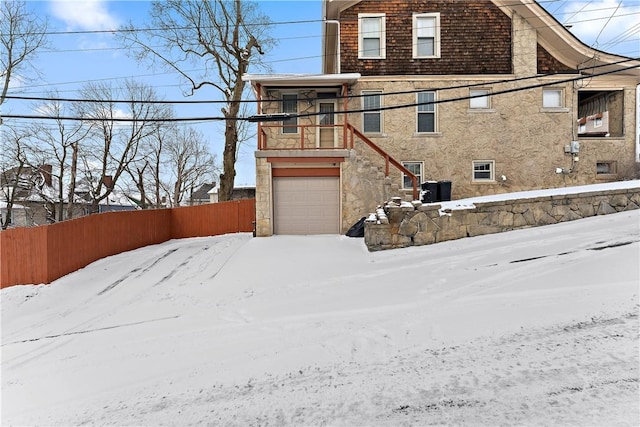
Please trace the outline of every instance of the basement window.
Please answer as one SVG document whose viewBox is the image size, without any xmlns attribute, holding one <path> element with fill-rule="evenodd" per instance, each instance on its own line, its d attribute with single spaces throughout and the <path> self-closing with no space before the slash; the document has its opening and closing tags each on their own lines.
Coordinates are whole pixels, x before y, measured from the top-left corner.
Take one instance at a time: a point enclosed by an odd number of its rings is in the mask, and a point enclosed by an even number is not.
<svg viewBox="0 0 640 427">
<path fill-rule="evenodd" d="M 473 162 L 473 182 L 494 182 L 495 180 L 494 176 L 495 164 L 494 160 L 477 160 Z"/>
<path fill-rule="evenodd" d="M 413 161 L 406 161 L 401 164 L 417 177 L 417 183 L 419 186 L 422 181 L 423 171 L 423 166 L 424 168 L 423 162 Z M 403 189 L 413 189 L 413 183 L 411 178 L 403 173 L 402 176 L 402 181 Z"/>
<path fill-rule="evenodd" d="M 615 175 L 617 172 L 617 166 L 615 161 L 600 161 L 596 163 L 596 175 L 600 176 L 605 175 Z"/>
</svg>

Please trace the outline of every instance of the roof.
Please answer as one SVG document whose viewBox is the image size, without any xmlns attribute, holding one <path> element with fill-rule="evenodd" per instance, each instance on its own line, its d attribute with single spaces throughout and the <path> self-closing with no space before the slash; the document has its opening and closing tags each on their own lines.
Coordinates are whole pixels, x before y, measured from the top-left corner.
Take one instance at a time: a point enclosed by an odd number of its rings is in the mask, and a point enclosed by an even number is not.
<svg viewBox="0 0 640 427">
<path fill-rule="evenodd" d="M 242 76 L 243 81 L 249 81 L 254 88 L 258 84 L 271 87 L 277 86 L 284 87 L 296 87 L 300 86 L 309 87 L 332 87 L 344 84 L 354 84 L 362 76 L 358 73 L 347 73 L 345 74 L 272 74 L 266 75 L 250 74 L 246 74 Z"/>
</svg>

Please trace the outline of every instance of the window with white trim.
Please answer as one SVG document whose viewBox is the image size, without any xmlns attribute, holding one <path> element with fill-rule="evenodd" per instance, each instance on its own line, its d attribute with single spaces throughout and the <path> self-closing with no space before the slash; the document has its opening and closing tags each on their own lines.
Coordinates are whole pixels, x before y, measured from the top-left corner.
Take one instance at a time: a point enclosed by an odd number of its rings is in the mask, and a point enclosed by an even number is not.
<svg viewBox="0 0 640 427">
<path fill-rule="evenodd" d="M 543 89 L 543 95 L 542 104 L 543 108 L 559 108 L 563 107 L 563 89 Z"/>
<path fill-rule="evenodd" d="M 368 133 L 381 133 L 382 131 L 381 124 L 382 126 L 382 112 L 380 111 L 381 105 L 381 91 L 362 91 L 363 109 L 364 110 L 363 114 L 363 132 Z"/>
<path fill-rule="evenodd" d="M 298 99 L 297 94 L 282 94 L 282 113 L 298 114 Z M 293 118 L 286 119 L 282 121 L 283 128 L 282 129 L 282 133 L 298 133 L 298 129 L 297 127 L 298 121 L 297 117 L 291 117 Z"/>
<path fill-rule="evenodd" d="M 386 56 L 386 48 L 385 14 L 358 14 L 358 31 L 359 35 L 358 42 L 358 58 L 363 59 L 384 59 Z"/>
<path fill-rule="evenodd" d="M 473 162 L 473 181 L 487 181 L 485 182 L 495 181 L 494 174 L 495 166 L 495 162 L 492 160 L 477 160 Z"/>
<path fill-rule="evenodd" d="M 436 130 L 436 109 L 434 103 L 436 99 L 436 92 L 430 91 L 426 91 L 417 93 L 417 133 L 434 133 Z"/>
<path fill-rule="evenodd" d="M 469 94 L 470 98 L 469 103 L 469 109 L 489 109 L 490 107 L 489 97 L 490 91 L 487 89 L 470 89 Z"/>
<path fill-rule="evenodd" d="M 440 57 L 440 13 L 426 13 L 422 14 L 413 14 L 413 58 L 429 58 Z"/>
<path fill-rule="evenodd" d="M 403 161 L 402 165 L 417 177 L 417 183 L 419 186 L 422 181 L 423 171 L 423 162 L 413 161 Z M 411 177 L 402 173 L 402 189 L 413 189 L 413 183 Z"/>
</svg>

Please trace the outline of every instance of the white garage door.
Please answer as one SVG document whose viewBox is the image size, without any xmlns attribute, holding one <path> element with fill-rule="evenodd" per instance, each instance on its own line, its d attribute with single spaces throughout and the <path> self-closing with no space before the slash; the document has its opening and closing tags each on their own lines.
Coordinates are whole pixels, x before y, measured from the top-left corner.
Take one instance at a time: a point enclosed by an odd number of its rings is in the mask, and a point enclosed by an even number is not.
<svg viewBox="0 0 640 427">
<path fill-rule="evenodd" d="M 339 177 L 273 177 L 274 216 L 274 234 L 289 235 L 332 234 L 339 234 Z"/>
</svg>

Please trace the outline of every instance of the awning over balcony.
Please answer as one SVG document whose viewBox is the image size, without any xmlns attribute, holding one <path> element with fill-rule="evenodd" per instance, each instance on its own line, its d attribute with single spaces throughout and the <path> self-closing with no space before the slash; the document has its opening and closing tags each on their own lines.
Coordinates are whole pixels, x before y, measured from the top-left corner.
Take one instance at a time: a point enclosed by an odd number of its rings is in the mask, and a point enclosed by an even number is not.
<svg viewBox="0 0 640 427">
<path fill-rule="evenodd" d="M 339 87 L 345 84 L 352 85 L 362 76 L 358 73 L 348 73 L 346 74 L 272 74 L 268 75 L 246 74 L 242 76 L 243 81 L 250 82 L 255 92 L 257 85 L 264 87 L 273 88 L 283 87 L 284 88 L 304 88 L 308 89 L 315 88 Z"/>
</svg>

